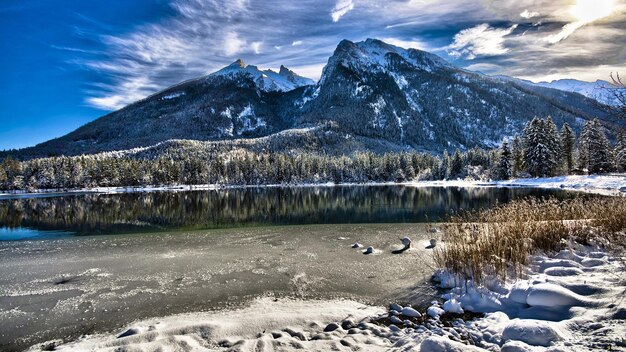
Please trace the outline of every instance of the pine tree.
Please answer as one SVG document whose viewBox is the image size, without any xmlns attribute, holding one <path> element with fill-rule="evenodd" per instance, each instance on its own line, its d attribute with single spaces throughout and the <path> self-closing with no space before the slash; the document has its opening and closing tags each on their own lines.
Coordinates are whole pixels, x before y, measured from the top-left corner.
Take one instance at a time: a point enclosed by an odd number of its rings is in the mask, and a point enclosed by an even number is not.
<svg viewBox="0 0 626 352">
<path fill-rule="evenodd" d="M 495 178 L 501 180 L 507 180 L 511 178 L 512 167 L 511 162 L 512 154 L 509 148 L 508 140 L 504 140 L 502 144 L 500 149 L 500 153 L 498 162 L 496 166 L 495 174 Z"/>
<path fill-rule="evenodd" d="M 524 167 L 523 162 L 523 150 L 521 141 L 517 134 L 513 137 L 512 150 L 512 157 L 513 161 L 512 170 L 512 177 L 517 178 L 522 171 Z"/>
<path fill-rule="evenodd" d="M 550 118 L 542 119 L 536 117 L 525 127 L 522 138 L 524 149 L 524 162 L 528 168 L 528 172 L 534 177 L 545 177 L 555 175 L 558 168 L 560 151 L 560 144 L 556 126 Z"/>
<path fill-rule="evenodd" d="M 561 130 L 560 143 L 561 141 L 561 162 L 564 169 L 565 174 L 569 174 L 574 167 L 574 153 L 575 137 L 575 133 L 567 123 L 564 123 Z"/>
<path fill-rule="evenodd" d="M 612 149 L 604 132 L 602 126 L 598 120 L 594 118 L 594 120 L 586 122 L 580 137 L 580 148 L 579 153 L 582 166 L 587 168 L 588 172 L 592 174 L 612 171 L 613 167 L 613 162 Z"/>
<path fill-rule="evenodd" d="M 622 172 L 626 171 L 626 134 L 623 130 L 619 134 L 616 145 L 614 150 L 616 169 L 617 171 Z"/>
<path fill-rule="evenodd" d="M 462 177 L 463 169 L 463 159 L 462 159 L 460 151 L 456 149 L 450 162 L 450 165 L 449 178 L 457 178 Z"/>
</svg>

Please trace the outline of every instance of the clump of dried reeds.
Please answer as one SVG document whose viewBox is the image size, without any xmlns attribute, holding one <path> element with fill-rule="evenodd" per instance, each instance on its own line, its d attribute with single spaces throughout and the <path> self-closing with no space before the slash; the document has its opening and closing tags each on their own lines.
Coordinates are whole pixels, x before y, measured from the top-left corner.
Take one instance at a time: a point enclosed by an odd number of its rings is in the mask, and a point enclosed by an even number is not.
<svg viewBox="0 0 626 352">
<path fill-rule="evenodd" d="M 487 275 L 494 275 L 502 280 L 510 276 L 519 277 L 528 263 L 529 255 L 539 251 L 549 252 L 564 249 L 572 240 L 586 245 L 593 237 L 601 237 L 606 241 L 615 245 L 626 247 L 626 197 L 581 197 L 567 200 L 558 200 L 554 198 L 542 199 L 533 198 L 515 201 L 486 210 L 464 213 L 452 216 L 443 227 L 443 239 L 445 244 L 435 250 L 435 259 L 439 267 L 447 269 L 456 274 L 463 281 L 471 279 L 481 284 Z"/>
</svg>

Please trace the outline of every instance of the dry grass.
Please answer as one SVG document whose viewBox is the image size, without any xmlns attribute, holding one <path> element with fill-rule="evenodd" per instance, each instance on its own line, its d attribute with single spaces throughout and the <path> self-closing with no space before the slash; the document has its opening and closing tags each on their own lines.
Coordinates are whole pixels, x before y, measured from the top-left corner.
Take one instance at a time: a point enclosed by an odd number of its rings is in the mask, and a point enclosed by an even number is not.
<svg viewBox="0 0 626 352">
<path fill-rule="evenodd" d="M 457 274 L 461 280 L 473 279 L 477 282 L 482 282 L 487 275 L 495 275 L 502 279 L 512 276 L 521 277 L 530 255 L 538 251 L 550 252 L 566 248 L 573 241 L 586 245 L 593 237 L 616 246 L 626 247 L 626 197 L 596 197 L 570 199 L 561 201 L 553 198 L 545 199 L 527 199 L 513 202 L 486 210 L 452 216 L 443 229 L 443 239 L 445 244 L 435 251 L 435 260 L 439 267 L 446 268 Z"/>
</svg>

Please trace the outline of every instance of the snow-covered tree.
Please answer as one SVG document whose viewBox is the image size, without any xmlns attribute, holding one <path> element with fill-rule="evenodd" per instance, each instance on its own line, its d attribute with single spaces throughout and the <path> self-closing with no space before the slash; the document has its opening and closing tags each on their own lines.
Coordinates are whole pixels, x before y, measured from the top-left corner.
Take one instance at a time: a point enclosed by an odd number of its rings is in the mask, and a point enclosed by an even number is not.
<svg viewBox="0 0 626 352">
<path fill-rule="evenodd" d="M 516 134 L 513 139 L 511 154 L 512 152 L 512 177 L 517 178 L 523 170 L 524 166 L 523 162 L 524 158 L 523 149 L 522 143 L 518 135 Z"/>
<path fill-rule="evenodd" d="M 463 160 L 460 152 L 457 148 L 451 159 L 450 164 L 449 178 L 457 178 L 462 177 L 463 171 Z"/>
<path fill-rule="evenodd" d="M 619 135 L 617 141 L 614 151 L 616 168 L 618 171 L 622 172 L 626 171 L 626 132 L 622 131 Z"/>
<path fill-rule="evenodd" d="M 560 142 L 556 126 L 550 117 L 542 119 L 536 117 L 528 123 L 523 132 L 522 138 L 524 149 L 524 162 L 527 167 L 529 173 L 534 177 L 543 177 L 555 175 L 559 164 L 560 146 Z"/>
<path fill-rule="evenodd" d="M 587 169 L 590 174 L 600 173 L 612 171 L 614 165 L 613 160 L 612 149 L 601 124 L 596 118 L 594 120 L 586 122 L 582 131 L 580 138 L 579 154 L 580 158 L 581 166 Z"/>
<path fill-rule="evenodd" d="M 507 180 L 511 178 L 512 171 L 512 167 L 511 162 L 512 154 L 509 148 L 508 140 L 504 140 L 502 144 L 500 149 L 499 158 L 495 171 L 495 178 L 501 180 Z"/>
<path fill-rule="evenodd" d="M 574 154 L 575 138 L 575 134 L 571 127 L 566 123 L 564 123 L 561 130 L 560 140 L 561 144 L 561 162 L 564 169 L 564 174 L 569 174 L 574 167 Z"/>
</svg>

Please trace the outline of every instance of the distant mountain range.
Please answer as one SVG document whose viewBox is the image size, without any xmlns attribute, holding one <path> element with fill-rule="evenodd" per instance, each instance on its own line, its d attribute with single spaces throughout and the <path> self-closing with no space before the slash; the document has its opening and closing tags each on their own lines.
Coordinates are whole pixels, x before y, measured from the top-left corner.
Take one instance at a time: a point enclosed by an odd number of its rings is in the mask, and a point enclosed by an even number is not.
<svg viewBox="0 0 626 352">
<path fill-rule="evenodd" d="M 416 150 L 440 153 L 447 149 L 497 146 L 503 138 L 520 132 L 526 122 L 536 116 L 551 116 L 559 126 L 566 121 L 578 131 L 586 120 L 596 117 L 612 124 L 607 108 L 590 97 L 599 99 L 581 84 L 559 83 L 539 84 L 506 77 L 492 77 L 456 67 L 434 54 L 414 49 L 403 49 L 375 39 L 355 43 L 347 40 L 340 42 L 324 69 L 319 82 L 302 77 L 282 66 L 279 72 L 259 69 L 240 60 L 212 74 L 176 85 L 95 120 L 64 136 L 29 148 L 3 153 L 25 158 L 59 155 L 75 155 L 153 146 L 166 141 L 169 146 L 180 144 L 171 140 L 223 141 L 221 145 L 242 143 L 241 139 L 269 136 L 274 142 L 286 134 L 276 134 L 296 128 L 298 137 L 288 144 L 298 150 L 297 142 L 306 140 L 306 133 L 314 133 L 317 141 L 312 148 L 315 152 L 346 153 L 364 149 L 380 152 L 392 150 Z M 285 151 L 286 144 L 270 143 L 267 148 L 277 145 Z M 325 126 L 326 138 L 320 135 L 320 126 Z M 259 139 L 246 142 L 248 146 Z"/>
<path fill-rule="evenodd" d="M 541 82 L 535 83 L 530 81 L 504 76 L 495 76 L 500 78 L 515 81 L 522 84 L 557 89 L 563 91 L 577 93 L 606 105 L 613 106 L 620 104 L 620 102 L 613 92 L 615 86 L 608 82 L 603 80 L 598 80 L 595 82 L 588 82 L 572 79 L 566 79 L 554 80 L 550 82 Z"/>
</svg>

